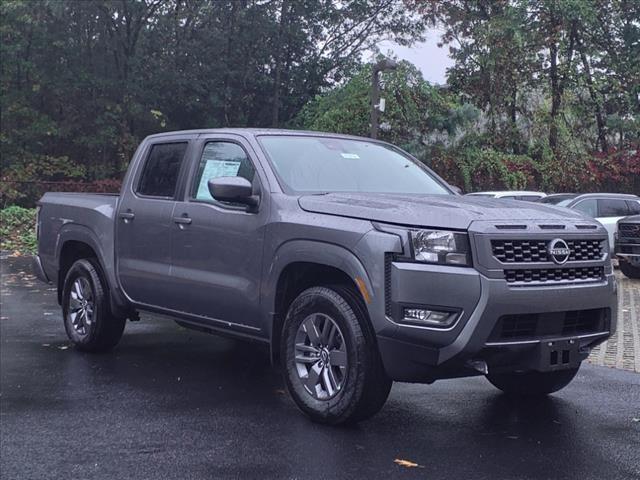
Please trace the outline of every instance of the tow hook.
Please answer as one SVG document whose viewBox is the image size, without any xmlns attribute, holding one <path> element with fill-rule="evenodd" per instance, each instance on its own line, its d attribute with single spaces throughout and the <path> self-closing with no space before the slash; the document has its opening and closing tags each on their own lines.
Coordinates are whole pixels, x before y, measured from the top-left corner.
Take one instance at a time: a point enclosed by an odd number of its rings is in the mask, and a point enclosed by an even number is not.
<svg viewBox="0 0 640 480">
<path fill-rule="evenodd" d="M 488 368 L 487 363 L 483 360 L 468 360 L 466 363 L 467 366 L 485 375 L 489 374 L 488 373 Z"/>
</svg>

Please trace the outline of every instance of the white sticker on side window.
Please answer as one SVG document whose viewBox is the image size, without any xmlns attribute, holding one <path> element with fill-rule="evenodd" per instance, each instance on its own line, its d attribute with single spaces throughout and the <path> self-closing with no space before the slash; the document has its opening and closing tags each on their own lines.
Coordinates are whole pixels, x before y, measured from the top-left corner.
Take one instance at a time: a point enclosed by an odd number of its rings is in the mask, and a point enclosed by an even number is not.
<svg viewBox="0 0 640 480">
<path fill-rule="evenodd" d="M 207 160 L 201 177 L 196 197 L 198 199 L 212 199 L 208 189 L 208 181 L 213 178 L 224 177 L 236 177 L 241 165 L 240 161 L 208 160 Z"/>
</svg>

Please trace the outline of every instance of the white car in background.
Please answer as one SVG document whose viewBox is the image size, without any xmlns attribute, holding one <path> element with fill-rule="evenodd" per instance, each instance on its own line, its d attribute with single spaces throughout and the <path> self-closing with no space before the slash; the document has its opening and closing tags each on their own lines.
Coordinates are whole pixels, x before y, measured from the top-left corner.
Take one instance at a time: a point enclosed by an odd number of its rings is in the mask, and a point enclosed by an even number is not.
<svg viewBox="0 0 640 480">
<path fill-rule="evenodd" d="M 550 195 L 538 201 L 541 203 L 545 203 L 577 210 L 600 222 L 608 231 L 610 247 L 613 249 L 614 241 L 614 237 L 617 227 L 617 223 L 621 218 L 632 215 L 640 214 L 640 199 L 637 195 L 627 194 L 592 193 L 594 194 L 560 194 Z"/>
<path fill-rule="evenodd" d="M 540 200 L 542 198 L 546 197 L 546 194 L 542 192 L 530 191 L 489 191 L 485 192 L 479 192 L 469 193 L 465 195 L 472 196 L 478 196 L 494 198 L 507 199 L 513 200 L 536 201 Z"/>
</svg>

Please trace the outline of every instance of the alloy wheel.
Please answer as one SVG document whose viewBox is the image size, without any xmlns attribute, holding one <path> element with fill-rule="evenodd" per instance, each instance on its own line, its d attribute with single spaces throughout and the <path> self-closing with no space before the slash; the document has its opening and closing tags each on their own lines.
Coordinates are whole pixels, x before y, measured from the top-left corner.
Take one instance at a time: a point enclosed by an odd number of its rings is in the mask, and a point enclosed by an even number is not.
<svg viewBox="0 0 640 480">
<path fill-rule="evenodd" d="M 70 291 L 69 306 L 69 310 L 68 314 L 74 329 L 80 335 L 87 335 L 93 323 L 94 315 L 94 303 L 93 292 L 88 280 L 83 277 L 78 277 L 74 282 Z"/>
<path fill-rule="evenodd" d="M 300 325 L 296 334 L 295 355 L 295 363 L 298 376 L 306 391 L 319 400 L 329 400 L 338 394 L 345 385 L 348 363 L 345 340 L 339 327 L 335 321 L 326 314 L 318 313 L 307 316 Z"/>
</svg>

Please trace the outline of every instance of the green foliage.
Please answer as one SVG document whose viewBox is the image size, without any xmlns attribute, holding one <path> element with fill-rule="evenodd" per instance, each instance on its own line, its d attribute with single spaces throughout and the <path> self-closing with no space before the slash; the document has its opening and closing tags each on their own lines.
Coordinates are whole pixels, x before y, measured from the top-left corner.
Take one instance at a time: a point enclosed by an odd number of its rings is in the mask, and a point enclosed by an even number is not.
<svg viewBox="0 0 640 480">
<path fill-rule="evenodd" d="M 421 38 L 427 25 L 437 23 L 443 28 L 442 44 L 447 46 L 455 64 L 449 69 L 446 89 L 429 85 L 412 65 L 402 61 L 397 71 L 381 73 L 382 93 L 387 107 L 381 118 L 380 137 L 404 148 L 468 189 L 521 187 L 550 189 L 593 190 L 601 187 L 638 193 L 634 167 L 640 140 L 640 0 L 452 0 L 442 1 L 336 0 L 310 1 L 284 0 L 125 0 L 117 1 L 89 0 L 6 0 L 0 3 L 0 107 L 2 114 L 0 153 L 2 164 L 1 205 L 32 205 L 45 189 L 75 189 L 77 180 L 82 188 L 102 190 L 116 185 L 139 141 L 148 134 L 168 130 L 232 126 L 277 127 L 282 126 L 369 135 L 371 65 L 361 65 L 364 52 L 377 52 L 377 42 L 386 37 L 405 45 Z"/>
<path fill-rule="evenodd" d="M 380 115 L 381 127 L 379 133 L 380 138 L 400 146 L 419 156 L 425 153 L 424 147 L 427 142 L 433 143 L 455 135 L 458 129 L 471 123 L 478 118 L 479 111 L 470 104 L 458 104 L 455 98 L 445 90 L 431 85 L 424 80 L 419 70 L 409 62 L 399 62 L 397 70 L 381 74 L 381 96 L 386 102 L 385 112 Z M 307 104 L 292 122 L 293 126 L 306 129 L 368 136 L 370 128 L 370 113 L 371 65 L 365 65 L 347 82 L 323 95 L 319 95 Z"/>
<path fill-rule="evenodd" d="M 3 169 L 0 187 L 0 195 L 2 207 L 9 204 L 18 204 L 23 205 L 31 203 L 43 193 L 41 182 L 46 181 L 50 186 L 57 185 L 60 181 L 79 180 L 85 176 L 85 167 L 72 162 L 66 157 L 54 157 L 46 155 L 39 155 L 23 150 L 18 161 L 11 162 L 9 168 Z"/>
<path fill-rule="evenodd" d="M 11 206 L 0 211 L 0 250 L 5 250 L 14 253 L 26 255 L 35 253 L 37 249 L 37 242 L 35 234 L 35 219 L 36 213 L 35 209 L 29 209 L 16 206 Z"/>
<path fill-rule="evenodd" d="M 7 0 L 0 2 L 0 107 L 3 115 L 0 142 L 4 176 L 35 181 L 52 181 L 61 177 L 93 181 L 120 176 L 141 138 L 157 131 L 230 126 L 278 127 L 292 119 L 309 99 L 352 73 L 359 66 L 362 53 L 375 49 L 380 38 L 393 38 L 404 44 L 420 38 L 425 22 L 404 8 L 403 3 L 384 0 L 318 1 L 268 0 L 127 0 L 115 1 L 93 0 Z M 17 187 L 7 198 L 32 204 L 35 199 L 33 191 L 19 197 Z"/>
</svg>

